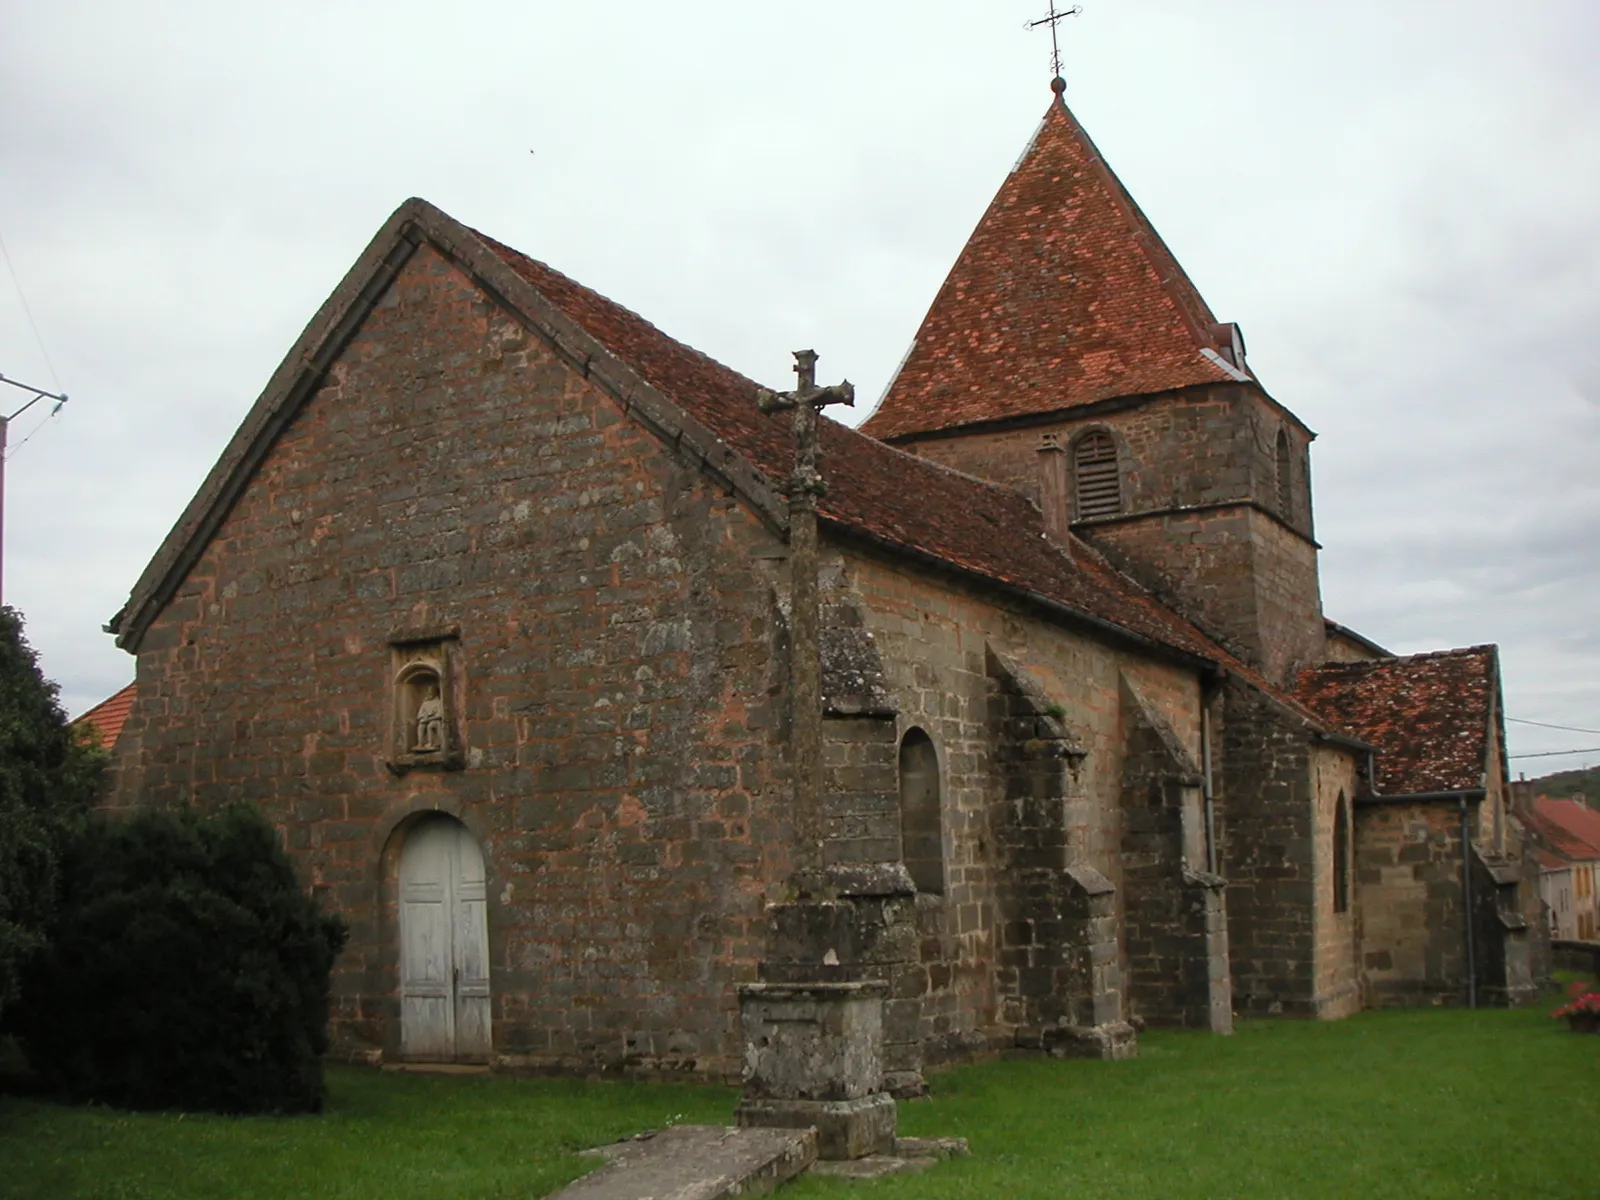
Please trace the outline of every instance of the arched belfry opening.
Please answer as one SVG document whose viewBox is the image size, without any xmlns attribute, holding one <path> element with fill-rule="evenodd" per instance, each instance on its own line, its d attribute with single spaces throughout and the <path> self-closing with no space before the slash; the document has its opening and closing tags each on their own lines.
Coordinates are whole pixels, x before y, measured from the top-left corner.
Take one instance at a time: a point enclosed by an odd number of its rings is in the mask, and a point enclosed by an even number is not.
<svg viewBox="0 0 1600 1200">
<path fill-rule="evenodd" d="M 1275 455 L 1276 489 L 1276 504 L 1279 515 L 1286 520 L 1292 519 L 1293 483 L 1290 439 L 1285 429 L 1280 428 L 1277 434 Z"/>
<path fill-rule="evenodd" d="M 1077 520 L 1120 514 L 1122 510 L 1121 482 L 1116 444 L 1111 435 L 1103 431 L 1092 431 L 1080 437 L 1074 445 L 1073 460 L 1074 499 Z"/>
<path fill-rule="evenodd" d="M 491 1051 L 490 989 L 485 864 L 477 841 L 463 823 L 448 814 L 432 813 L 421 818 L 405 829 L 399 865 L 401 1055 L 405 1060 L 429 1062 L 486 1062 Z"/>
<path fill-rule="evenodd" d="M 903 736 L 899 756 L 900 814 L 903 862 L 919 893 L 942 895 L 945 889 L 945 868 L 943 844 L 941 791 L 937 754 L 931 738 L 921 728 L 912 728 Z"/>
<path fill-rule="evenodd" d="M 1341 790 L 1337 800 L 1334 817 L 1332 857 L 1333 889 L 1333 909 L 1335 913 L 1348 912 L 1350 904 L 1350 819 L 1346 797 Z"/>
</svg>

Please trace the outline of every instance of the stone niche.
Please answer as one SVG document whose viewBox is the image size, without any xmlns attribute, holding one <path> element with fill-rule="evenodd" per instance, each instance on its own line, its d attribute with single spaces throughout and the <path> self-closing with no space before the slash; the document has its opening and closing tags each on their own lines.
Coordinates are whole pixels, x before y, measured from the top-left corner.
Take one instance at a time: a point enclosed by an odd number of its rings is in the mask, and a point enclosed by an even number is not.
<svg viewBox="0 0 1600 1200">
<path fill-rule="evenodd" d="M 749 983 L 738 987 L 745 1050 L 743 1098 L 735 1112 L 739 1126 L 818 1129 L 820 1158 L 845 1161 L 893 1150 L 898 1116 L 893 1098 L 883 1089 L 883 1002 L 888 989 L 883 981 L 812 981 L 791 983 Z"/>
<path fill-rule="evenodd" d="M 395 632 L 390 638 L 390 706 L 388 766 L 397 773 L 430 768 L 456 770 L 465 766 L 465 749 L 459 717 L 461 692 L 459 633 L 454 627 Z"/>
</svg>

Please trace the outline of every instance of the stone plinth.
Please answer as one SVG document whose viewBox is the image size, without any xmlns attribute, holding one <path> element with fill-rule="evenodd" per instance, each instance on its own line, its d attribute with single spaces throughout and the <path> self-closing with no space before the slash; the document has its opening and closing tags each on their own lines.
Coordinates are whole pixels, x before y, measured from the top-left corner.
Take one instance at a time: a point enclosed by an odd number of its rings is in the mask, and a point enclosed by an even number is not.
<svg viewBox="0 0 1600 1200">
<path fill-rule="evenodd" d="M 744 1041 L 745 1092 L 735 1116 L 740 1126 L 818 1129 L 820 1158 L 849 1159 L 890 1151 L 895 1140 L 896 1112 L 893 1098 L 883 1090 L 883 1005 L 888 986 L 881 981 L 750 983 L 738 988 Z"/>
</svg>

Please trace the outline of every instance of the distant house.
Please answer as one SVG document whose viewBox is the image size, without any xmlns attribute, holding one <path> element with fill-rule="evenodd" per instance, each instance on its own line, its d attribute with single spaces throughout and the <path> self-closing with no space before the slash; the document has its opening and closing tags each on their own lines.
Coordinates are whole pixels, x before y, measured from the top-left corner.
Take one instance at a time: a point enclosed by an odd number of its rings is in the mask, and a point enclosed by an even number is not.
<svg viewBox="0 0 1600 1200">
<path fill-rule="evenodd" d="M 74 728 L 83 727 L 89 729 L 102 747 L 108 750 L 114 750 L 123 727 L 133 707 L 136 694 L 136 683 L 131 683 L 89 710 L 72 722 Z"/>
<path fill-rule="evenodd" d="M 1534 799 L 1527 817 L 1528 827 L 1539 845 L 1540 895 L 1549 908 L 1552 937 L 1561 940 L 1600 941 L 1600 903 L 1597 899 L 1597 888 L 1600 884 L 1600 813 L 1578 799 L 1556 799 L 1542 796 Z"/>
</svg>

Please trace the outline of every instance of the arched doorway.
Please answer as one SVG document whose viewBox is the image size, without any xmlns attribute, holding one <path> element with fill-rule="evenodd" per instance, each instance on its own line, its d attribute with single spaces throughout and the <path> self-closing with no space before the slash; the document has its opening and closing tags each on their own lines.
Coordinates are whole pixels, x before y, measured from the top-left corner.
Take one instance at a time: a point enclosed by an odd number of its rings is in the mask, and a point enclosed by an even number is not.
<svg viewBox="0 0 1600 1200">
<path fill-rule="evenodd" d="M 410 830 L 402 848 L 399 875 L 400 918 L 401 1056 L 411 1061 L 486 1062 L 491 1048 L 490 1003 L 486 908 L 486 875 L 481 851 L 467 828 L 456 819 L 442 814 L 425 818 Z"/>
</svg>

